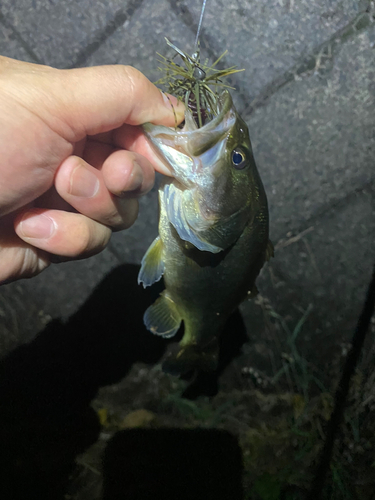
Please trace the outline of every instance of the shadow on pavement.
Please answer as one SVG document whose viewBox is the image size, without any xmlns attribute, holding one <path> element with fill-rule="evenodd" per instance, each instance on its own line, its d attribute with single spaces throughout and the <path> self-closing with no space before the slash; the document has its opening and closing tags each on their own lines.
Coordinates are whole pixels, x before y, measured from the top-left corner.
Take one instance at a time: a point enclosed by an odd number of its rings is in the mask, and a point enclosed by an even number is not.
<svg viewBox="0 0 375 500">
<path fill-rule="evenodd" d="M 100 387 L 118 382 L 128 373 L 133 363 L 140 362 L 155 364 L 162 358 L 167 345 L 166 341 L 149 333 L 143 326 L 143 313 L 161 291 L 162 285 L 152 287 L 145 290 L 137 285 L 138 265 L 122 265 L 112 271 L 98 286 L 82 307 L 64 324 L 59 320 L 54 320 L 29 344 L 21 346 L 0 362 L 0 468 L 1 472 L 0 497 L 8 500 L 21 498 L 25 500 L 32 498 L 62 500 L 67 480 L 74 467 L 74 457 L 97 440 L 100 430 L 98 419 L 90 404 Z M 201 394 L 215 394 L 217 390 L 217 377 L 232 358 L 230 353 L 238 353 L 239 347 L 245 340 L 243 324 L 238 312 L 229 322 L 229 328 L 223 336 L 222 349 L 223 354 L 217 373 L 198 375 L 188 390 L 187 396 L 193 398 Z M 171 454 L 170 458 L 173 463 L 176 457 Z"/>
</svg>

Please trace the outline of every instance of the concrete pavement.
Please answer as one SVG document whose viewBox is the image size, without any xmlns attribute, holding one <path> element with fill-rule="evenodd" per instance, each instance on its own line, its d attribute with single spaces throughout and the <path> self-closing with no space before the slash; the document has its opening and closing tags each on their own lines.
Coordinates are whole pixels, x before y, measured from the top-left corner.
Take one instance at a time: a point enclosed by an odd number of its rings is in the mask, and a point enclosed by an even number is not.
<svg viewBox="0 0 375 500">
<path fill-rule="evenodd" d="M 269 297 L 275 309 L 296 320 L 309 303 L 313 304 L 313 321 L 307 325 L 306 338 L 313 338 L 319 343 L 328 332 L 336 332 L 338 338 L 349 338 L 363 300 L 375 254 L 375 127 L 375 44 L 374 3 L 369 1 L 339 0 L 269 0 L 225 2 L 221 0 L 208 0 L 201 40 L 202 54 L 212 59 L 228 49 L 223 66 L 235 64 L 247 70 L 231 78 L 237 89 L 236 102 L 249 126 L 256 160 L 268 194 L 271 218 L 271 237 L 279 250 L 259 281 L 260 294 Z M 2 0 L 0 7 L 0 53 L 13 58 L 65 68 L 103 64 L 132 64 L 153 80 L 158 79 L 155 53 L 169 54 L 163 36 L 168 37 L 189 52 L 194 41 L 201 1 L 133 0 L 86 1 Z M 53 266 L 38 277 L 0 287 L 0 347 L 2 355 L 22 343 L 30 341 L 51 317 L 67 318 L 81 305 L 109 270 L 122 263 L 140 263 L 143 254 L 157 232 L 156 189 L 141 201 L 140 218 L 130 230 L 114 235 L 107 250 L 89 260 Z M 254 334 L 252 323 L 254 304 L 245 303 L 242 307 L 248 330 Z M 294 244 L 289 238 L 303 234 Z"/>
</svg>

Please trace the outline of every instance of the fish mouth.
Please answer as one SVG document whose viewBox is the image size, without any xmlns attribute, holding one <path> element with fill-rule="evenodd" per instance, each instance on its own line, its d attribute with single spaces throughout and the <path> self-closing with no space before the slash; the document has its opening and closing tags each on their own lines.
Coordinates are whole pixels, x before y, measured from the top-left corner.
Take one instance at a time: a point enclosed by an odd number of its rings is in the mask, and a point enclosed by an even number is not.
<svg viewBox="0 0 375 500">
<path fill-rule="evenodd" d="M 198 129 L 190 109 L 185 110 L 185 126 L 180 130 L 173 127 L 168 127 L 147 123 L 142 126 L 145 134 L 152 148 L 159 158 L 177 180 L 184 184 L 189 186 L 197 173 L 210 164 L 220 155 L 225 144 L 225 139 L 236 121 L 236 113 L 230 93 L 225 89 L 217 99 L 218 115 Z"/>
</svg>

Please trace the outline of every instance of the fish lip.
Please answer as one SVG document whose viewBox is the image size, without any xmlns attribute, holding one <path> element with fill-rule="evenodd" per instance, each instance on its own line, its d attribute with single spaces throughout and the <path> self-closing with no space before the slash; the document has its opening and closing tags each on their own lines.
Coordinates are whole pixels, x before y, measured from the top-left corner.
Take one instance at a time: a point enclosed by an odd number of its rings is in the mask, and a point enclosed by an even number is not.
<svg viewBox="0 0 375 500">
<path fill-rule="evenodd" d="M 159 125 L 155 125 L 151 123 L 144 123 L 142 127 L 144 134 L 151 148 L 156 155 L 158 159 L 163 165 L 171 174 L 171 175 L 176 177 L 176 168 L 173 163 L 168 161 L 164 154 L 163 147 L 167 137 L 169 142 L 172 149 L 175 145 L 175 139 L 179 133 L 174 127 L 168 127 Z M 185 156 L 187 156 L 191 159 L 189 155 L 184 152 Z M 161 134 L 164 138 L 164 141 L 160 138 Z"/>
<path fill-rule="evenodd" d="M 220 110 L 218 115 L 214 118 L 198 129 L 201 132 L 206 132 L 214 128 L 223 120 L 225 115 L 229 111 L 233 104 L 231 96 L 228 90 L 224 90 L 217 99 L 218 104 Z M 156 125 L 148 122 L 142 125 L 142 127 L 145 133 L 147 138 L 151 140 L 155 135 L 163 132 L 169 135 L 181 135 L 187 132 L 184 129 L 180 130 L 176 130 L 175 127 L 168 127 L 160 125 Z M 187 115 L 187 113 L 192 113 L 187 109 L 185 112 L 185 118 Z"/>
<path fill-rule="evenodd" d="M 213 119 L 200 128 L 193 130 L 186 129 L 186 125 L 182 130 L 177 130 L 173 127 L 169 127 L 147 123 L 142 125 L 143 131 L 153 150 L 157 154 L 158 158 L 179 182 L 186 187 L 191 187 L 192 183 L 192 176 L 194 177 L 197 167 L 194 157 L 199 156 L 219 142 L 227 133 L 232 124 L 221 126 L 230 110 L 234 108 L 232 99 L 229 91 L 224 90 L 217 99 L 219 110 L 219 114 Z M 175 155 L 181 157 L 183 166 L 181 166 L 178 161 L 168 161 L 165 155 L 165 149 L 175 150 Z M 191 112 L 187 109 L 185 112 L 185 118 Z"/>
</svg>

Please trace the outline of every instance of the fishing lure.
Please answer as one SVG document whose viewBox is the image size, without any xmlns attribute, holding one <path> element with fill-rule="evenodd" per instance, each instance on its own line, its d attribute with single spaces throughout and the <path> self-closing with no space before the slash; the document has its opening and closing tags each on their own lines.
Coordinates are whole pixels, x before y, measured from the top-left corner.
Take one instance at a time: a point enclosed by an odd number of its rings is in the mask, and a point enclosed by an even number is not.
<svg viewBox="0 0 375 500">
<path fill-rule="evenodd" d="M 215 69 L 218 64 L 227 53 L 226 51 L 210 66 L 207 61 L 204 65 L 200 61 L 200 47 L 198 43 L 196 52 L 191 56 L 177 47 L 166 38 L 167 43 L 181 58 L 185 65 L 185 67 L 174 62 L 173 59 L 169 59 L 159 54 L 160 62 L 163 66 L 159 70 L 165 72 L 165 76 L 156 82 L 156 84 L 163 86 L 166 92 L 174 95 L 184 102 L 187 109 L 191 110 L 198 127 L 202 127 L 207 122 L 212 120 L 219 113 L 217 100 L 219 95 L 218 90 L 226 88 L 234 91 L 234 88 L 223 83 L 222 79 L 232 74 L 243 71 L 243 69 L 238 69 L 234 66 L 221 70 Z"/>
<path fill-rule="evenodd" d="M 159 223 L 159 235 L 153 242 L 143 258 L 138 280 L 145 288 L 164 277 L 165 289 L 155 303 L 146 310 L 144 317 L 145 326 L 154 334 L 167 338 L 174 336 L 183 322 L 184 334 L 177 351 L 171 352 L 163 364 L 164 370 L 174 374 L 181 374 L 194 369 L 213 370 L 217 367 L 219 346 L 218 339 L 229 316 L 243 299 L 256 293 L 255 281 L 264 263 L 274 252 L 268 237 L 268 211 L 266 195 L 255 164 L 247 126 L 235 109 L 228 86 L 222 82 L 223 78 L 239 71 L 233 67 L 222 70 L 215 69 L 225 53 L 211 66 L 200 62 L 199 43 L 195 52 L 191 57 L 167 40 L 168 45 L 181 57 L 184 67 L 160 55 L 165 75 L 159 82 L 165 85 L 167 91 L 175 95 L 186 103 L 185 121 L 181 127 L 172 128 L 147 124 L 143 125 L 145 135 L 156 153 L 172 173 L 173 177 L 165 178 L 159 189 L 160 218 Z"/>
</svg>

